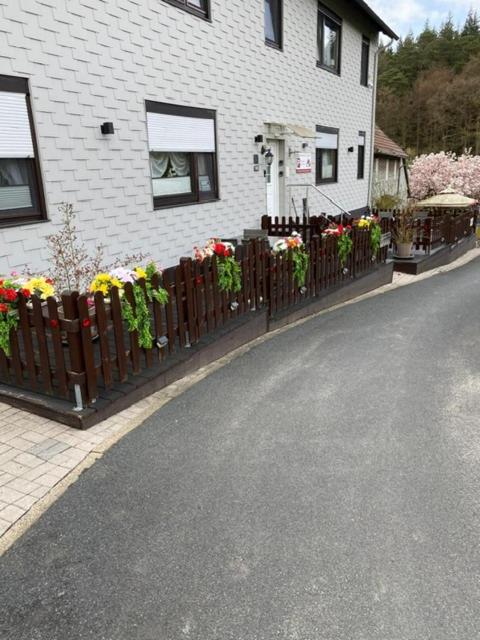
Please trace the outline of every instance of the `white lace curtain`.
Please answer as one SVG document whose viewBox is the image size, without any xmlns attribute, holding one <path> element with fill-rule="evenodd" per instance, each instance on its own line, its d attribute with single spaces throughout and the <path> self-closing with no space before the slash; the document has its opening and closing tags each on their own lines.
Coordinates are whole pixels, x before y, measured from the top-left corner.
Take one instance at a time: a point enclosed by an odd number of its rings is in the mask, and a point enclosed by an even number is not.
<svg viewBox="0 0 480 640">
<path fill-rule="evenodd" d="M 157 152 L 151 153 L 150 158 L 153 178 L 182 177 L 190 175 L 190 165 L 189 156 L 187 153 L 175 152 Z"/>
</svg>

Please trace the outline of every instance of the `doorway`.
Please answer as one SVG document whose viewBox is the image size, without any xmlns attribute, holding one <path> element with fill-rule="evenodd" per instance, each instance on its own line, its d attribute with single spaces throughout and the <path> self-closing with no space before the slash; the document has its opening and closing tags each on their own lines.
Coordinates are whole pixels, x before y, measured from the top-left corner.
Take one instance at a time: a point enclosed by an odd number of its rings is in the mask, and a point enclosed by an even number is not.
<svg viewBox="0 0 480 640">
<path fill-rule="evenodd" d="M 265 167 L 266 187 L 266 202 L 267 214 L 273 217 L 281 215 L 282 206 L 280 206 L 284 171 L 283 148 L 283 141 L 275 140 L 266 140 L 266 146 L 271 149 L 273 156 L 273 160 L 271 165 Z"/>
</svg>

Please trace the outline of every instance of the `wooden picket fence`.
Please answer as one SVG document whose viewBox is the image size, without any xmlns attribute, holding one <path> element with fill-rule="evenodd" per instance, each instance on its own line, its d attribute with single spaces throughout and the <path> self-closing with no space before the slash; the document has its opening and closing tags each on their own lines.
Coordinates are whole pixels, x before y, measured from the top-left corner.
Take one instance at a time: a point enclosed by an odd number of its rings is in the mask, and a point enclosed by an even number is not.
<svg viewBox="0 0 480 640">
<path fill-rule="evenodd" d="M 431 250 L 440 246 L 453 244 L 462 238 L 474 233 L 476 220 L 476 213 L 473 209 L 450 210 L 438 210 L 418 211 L 418 217 L 414 219 L 413 236 L 413 245 L 416 251 L 423 250 L 428 256 Z M 379 216 L 384 227 L 392 232 L 392 243 L 395 229 L 395 218 L 401 212 L 397 209 L 389 210 L 380 210 L 372 209 L 371 213 Z"/>
<path fill-rule="evenodd" d="M 121 299 L 115 287 L 108 298 L 97 292 L 93 298 L 73 292 L 65 292 L 59 301 L 50 297 L 46 303 L 35 297 L 28 304 L 22 297 L 18 307 L 19 319 L 18 328 L 11 331 L 10 340 L 11 352 L 8 356 L 0 349 L 0 381 L 14 387 L 76 402 L 85 406 L 138 376 L 154 375 L 157 366 L 239 317 L 265 307 L 271 316 L 348 283 L 373 269 L 376 263 L 371 251 L 369 230 L 354 229 L 352 233 L 353 250 L 344 266 L 339 263 L 336 238 L 314 236 L 308 241 L 309 263 L 305 287 L 301 289 L 293 276 L 292 261 L 286 256 L 273 256 L 267 241 L 252 240 L 236 248 L 236 256 L 242 275 L 241 292 L 228 294 L 219 290 L 216 258 L 200 263 L 185 257 L 176 265 L 153 277 L 152 284 L 155 288 L 163 286 L 169 295 L 168 301 L 164 306 L 154 300 L 150 304 L 153 345 L 151 349 L 140 348 L 136 331 L 129 332 L 122 316 Z M 123 292 L 135 310 L 132 285 L 127 284 Z M 385 260 L 384 250 L 377 260 Z"/>
</svg>

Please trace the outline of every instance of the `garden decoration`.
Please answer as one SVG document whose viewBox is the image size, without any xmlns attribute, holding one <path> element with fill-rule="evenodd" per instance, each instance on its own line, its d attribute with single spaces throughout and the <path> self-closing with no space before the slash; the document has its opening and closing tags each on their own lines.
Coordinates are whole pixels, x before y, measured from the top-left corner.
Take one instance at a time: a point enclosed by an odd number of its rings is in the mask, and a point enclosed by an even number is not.
<svg viewBox="0 0 480 640">
<path fill-rule="evenodd" d="M 370 229 L 370 243 L 372 251 L 372 260 L 373 262 L 376 258 L 380 249 L 381 240 L 382 232 L 378 216 L 363 216 L 354 223 L 360 229 Z"/>
<path fill-rule="evenodd" d="M 294 232 L 289 236 L 281 239 L 275 242 L 272 251 L 274 255 L 287 254 L 293 263 L 293 273 L 295 281 L 302 293 L 306 292 L 305 286 L 306 278 L 309 262 L 309 256 L 305 249 L 305 245 L 301 236 L 298 232 Z"/>
<path fill-rule="evenodd" d="M 332 223 L 329 227 L 322 231 L 322 237 L 326 237 L 333 236 L 337 238 L 337 247 L 340 264 L 344 274 L 348 273 L 348 269 L 345 265 L 348 257 L 352 251 L 353 247 L 353 242 L 351 238 L 351 225 L 345 225 Z"/>
<path fill-rule="evenodd" d="M 242 285 L 241 274 L 241 268 L 235 257 L 235 250 L 233 245 L 228 242 L 223 242 L 216 238 L 210 238 L 203 249 L 197 246 L 194 247 L 194 259 L 201 263 L 207 258 L 216 257 L 217 261 L 218 283 L 221 291 L 238 293 L 241 289 Z"/>
</svg>

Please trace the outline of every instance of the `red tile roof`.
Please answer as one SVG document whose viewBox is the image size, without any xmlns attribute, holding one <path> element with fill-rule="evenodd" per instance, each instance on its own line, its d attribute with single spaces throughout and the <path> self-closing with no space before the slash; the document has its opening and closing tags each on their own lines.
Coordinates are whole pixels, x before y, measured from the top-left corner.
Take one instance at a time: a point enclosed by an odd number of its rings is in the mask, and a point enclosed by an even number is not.
<svg viewBox="0 0 480 640">
<path fill-rule="evenodd" d="M 375 131 L 374 150 L 375 154 L 383 155 L 393 157 L 397 157 L 406 158 L 407 155 L 403 149 L 392 140 L 376 125 Z"/>
</svg>

